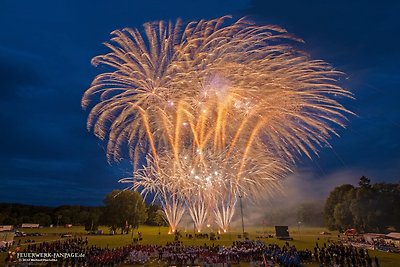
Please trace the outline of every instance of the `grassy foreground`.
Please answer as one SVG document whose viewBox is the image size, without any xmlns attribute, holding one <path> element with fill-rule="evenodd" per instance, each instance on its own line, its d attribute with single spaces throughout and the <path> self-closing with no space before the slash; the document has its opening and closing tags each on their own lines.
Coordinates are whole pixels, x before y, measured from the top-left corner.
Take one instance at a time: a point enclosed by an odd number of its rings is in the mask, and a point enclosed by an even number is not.
<svg viewBox="0 0 400 267">
<path fill-rule="evenodd" d="M 102 235 L 87 235 L 83 227 L 76 226 L 71 228 L 65 228 L 61 227 L 55 228 L 25 229 L 20 229 L 26 233 L 42 233 L 44 236 L 15 237 L 15 241 L 21 240 L 22 247 L 27 246 L 26 240 L 32 240 L 37 243 L 47 241 L 66 239 L 61 237 L 62 234 L 81 235 L 88 238 L 89 245 L 96 245 L 102 247 L 108 247 L 113 248 L 123 246 L 132 243 L 132 239 L 137 236 L 137 231 L 141 232 L 143 239 L 140 244 L 156 244 L 163 245 L 174 240 L 174 236 L 168 234 L 168 227 L 157 227 L 143 226 L 131 233 L 122 235 L 121 234 L 109 235 L 108 227 L 100 227 L 104 234 Z M 333 231 L 330 235 L 323 235 L 319 233 L 327 230 L 323 228 L 296 228 L 288 228 L 293 241 L 289 241 L 290 245 L 294 245 L 299 249 L 308 249 L 312 250 L 317 242 L 321 245 L 329 240 L 338 240 L 338 232 Z M 186 234 L 193 234 L 193 230 L 181 231 L 183 237 L 180 240 L 186 245 L 200 245 L 209 244 L 230 246 L 234 240 L 239 240 L 238 235 L 242 232 L 238 229 L 234 229 L 229 233 L 221 234 L 219 240 L 211 241 L 207 239 L 190 239 L 186 238 Z M 393 267 L 400 266 L 400 254 L 388 253 L 377 251 L 369 251 L 370 255 L 378 257 L 382 267 Z M 272 234 L 275 229 L 271 227 L 263 228 L 259 228 L 246 228 L 249 234 L 250 239 L 255 239 L 264 232 Z M 286 242 L 273 238 L 264 238 L 263 241 L 267 243 L 275 243 L 282 245 Z M 6 253 L 1 253 L 0 258 L 0 266 L 4 263 Z"/>
</svg>

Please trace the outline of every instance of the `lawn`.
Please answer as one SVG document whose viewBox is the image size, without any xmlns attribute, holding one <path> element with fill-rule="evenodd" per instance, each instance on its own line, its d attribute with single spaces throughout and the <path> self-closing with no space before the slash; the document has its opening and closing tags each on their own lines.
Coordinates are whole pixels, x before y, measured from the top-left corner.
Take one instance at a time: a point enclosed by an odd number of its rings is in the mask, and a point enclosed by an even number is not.
<svg viewBox="0 0 400 267">
<path fill-rule="evenodd" d="M 168 227 L 159 227 L 142 226 L 132 233 L 121 235 L 122 234 L 110 235 L 106 227 L 99 228 L 103 231 L 104 235 L 87 235 L 83 227 L 76 226 L 71 228 L 58 227 L 58 228 L 21 229 L 24 233 L 33 233 L 40 232 L 43 236 L 15 237 L 16 243 L 20 239 L 22 246 L 27 246 L 26 240 L 30 239 L 36 242 L 50 241 L 62 239 L 61 234 L 81 235 L 88 238 L 90 245 L 96 245 L 102 247 L 109 247 L 111 248 L 118 247 L 132 243 L 133 237 L 137 237 L 137 232 L 141 231 L 143 239 L 140 243 L 145 244 L 158 244 L 163 245 L 174 240 L 174 236 L 168 234 Z M 293 240 L 288 243 L 294 245 L 299 249 L 308 249 L 312 250 L 317 242 L 322 245 L 330 240 L 338 240 L 338 232 L 331 232 L 331 235 L 323 235 L 319 233 L 328 231 L 323 228 L 299 228 L 295 227 L 288 229 Z M 193 230 L 185 232 L 181 231 L 182 236 L 181 241 L 186 245 L 198 245 L 209 244 L 231 246 L 233 241 L 238 240 L 238 235 L 242 232 L 238 229 L 233 229 L 230 233 L 221 234 L 219 240 L 211 241 L 207 239 L 192 239 L 186 238 L 186 234 L 193 234 Z M 382 267 L 393 267 L 400 266 L 400 254 L 388 253 L 377 251 L 370 251 L 370 255 L 378 257 Z M 245 228 L 249 233 L 251 239 L 255 239 L 264 232 L 274 234 L 274 228 L 270 227 L 268 228 Z M 282 245 L 286 242 L 274 238 L 265 238 L 263 242 L 270 243 L 275 243 Z M 4 263 L 5 253 L 2 253 L 0 261 Z M 317 265 L 306 265 L 309 266 L 319 266 Z"/>
</svg>

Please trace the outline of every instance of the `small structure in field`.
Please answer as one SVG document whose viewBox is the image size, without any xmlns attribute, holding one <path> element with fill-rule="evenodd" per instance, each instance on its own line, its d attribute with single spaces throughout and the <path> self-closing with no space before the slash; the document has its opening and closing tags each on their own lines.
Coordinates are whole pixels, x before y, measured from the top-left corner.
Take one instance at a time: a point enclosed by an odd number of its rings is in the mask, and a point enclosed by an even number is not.
<svg viewBox="0 0 400 267">
<path fill-rule="evenodd" d="M 23 223 L 21 226 L 21 228 L 39 228 L 39 224 L 27 223 Z"/>
</svg>

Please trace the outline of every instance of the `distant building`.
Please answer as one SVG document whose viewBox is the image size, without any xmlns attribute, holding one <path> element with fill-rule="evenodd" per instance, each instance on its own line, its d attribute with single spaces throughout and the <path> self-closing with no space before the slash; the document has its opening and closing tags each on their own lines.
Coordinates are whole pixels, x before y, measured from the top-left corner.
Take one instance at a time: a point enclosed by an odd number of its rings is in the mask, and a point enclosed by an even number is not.
<svg viewBox="0 0 400 267">
<path fill-rule="evenodd" d="M 0 225 L 0 232 L 5 231 L 9 231 L 13 230 L 13 226 L 11 225 Z"/>
<path fill-rule="evenodd" d="M 25 223 L 24 222 L 21 226 L 21 228 L 39 228 L 39 224 Z"/>
</svg>

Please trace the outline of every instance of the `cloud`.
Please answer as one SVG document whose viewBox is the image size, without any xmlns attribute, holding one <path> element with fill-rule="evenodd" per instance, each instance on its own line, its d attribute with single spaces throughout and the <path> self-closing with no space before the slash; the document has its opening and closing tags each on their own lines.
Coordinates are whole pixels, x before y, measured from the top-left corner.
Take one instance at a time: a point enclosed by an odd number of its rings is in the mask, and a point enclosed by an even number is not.
<svg viewBox="0 0 400 267">
<path fill-rule="evenodd" d="M 37 85 L 41 83 L 39 76 L 33 67 L 29 64 L 21 60 L 17 60 L 13 58 L 6 57 L 0 53 L 0 101 L 8 101 L 14 98 L 20 97 L 18 96 L 25 93 L 23 91 L 33 85 Z"/>
<path fill-rule="evenodd" d="M 351 2 L 342 0 L 333 2 L 312 0 L 306 4 L 298 1 L 251 1 L 253 8 L 245 9 L 250 1 L 205 1 L 194 3 L 178 0 L 165 5 L 162 1 L 136 2 L 121 0 L 115 2 L 97 1 L 96 5 L 79 1 L 45 1 L 38 4 L 26 1 L 24 9 L 10 0 L 0 12 L 0 21 L 4 26 L 0 51 L 0 124 L 3 128 L 0 143 L 0 179 L 8 186 L 0 188 L 0 201 L 24 201 L 28 197 L 35 203 L 47 204 L 79 202 L 100 204 L 104 194 L 119 186 L 115 181 L 131 172 L 129 164 L 108 166 L 104 153 L 103 143 L 87 132 L 85 127 L 86 113 L 81 110 L 80 97 L 98 71 L 90 65 L 90 58 L 107 51 L 101 43 L 108 39 L 112 30 L 125 27 L 140 27 L 144 22 L 161 19 L 174 20 L 181 16 L 185 21 L 231 14 L 236 18 L 253 13 L 256 21 L 279 24 L 306 40 L 304 47 L 314 57 L 326 59 L 348 74 L 351 79 L 344 81 L 356 94 L 357 101 L 348 102 L 349 108 L 358 114 L 359 118 L 351 118 L 348 129 L 339 131 L 342 137 L 332 139 L 334 150 L 324 149 L 312 163 L 307 160 L 298 166 L 311 170 L 304 173 L 300 171 L 300 177 L 287 179 L 290 195 L 284 199 L 296 199 L 298 195 L 313 196 L 316 191 L 322 197 L 328 187 L 334 185 L 334 177 L 359 177 L 361 171 L 373 179 L 395 181 L 399 180 L 400 146 L 397 135 L 400 123 L 398 100 L 400 96 L 397 68 L 399 57 L 397 45 L 400 34 L 397 20 L 399 3 L 392 1 L 378 2 Z M 36 185 L 37 191 L 29 190 Z M 303 191 L 292 191 L 296 188 Z"/>
<path fill-rule="evenodd" d="M 398 27 L 396 10 L 400 9 L 400 3 L 393 1 L 378 2 L 374 1 L 365 2 L 355 1 L 321 1 L 313 0 L 306 3 L 292 0 L 286 1 L 272 1 L 253 0 L 248 11 L 259 23 L 267 23 L 278 24 L 307 41 L 301 48 L 310 53 L 313 58 L 320 58 L 326 60 L 347 74 L 349 80 L 345 80 L 341 83 L 355 93 L 356 101 L 344 101 L 345 106 L 356 113 L 358 117 L 350 116 L 347 129 L 339 130 L 340 138 L 335 137 L 331 141 L 333 149 L 323 149 L 314 162 L 306 166 L 312 166 L 315 170 L 322 169 L 321 175 L 345 169 L 359 169 L 370 174 L 380 181 L 399 181 L 399 171 L 395 170 L 400 158 L 400 142 L 397 134 L 400 129 L 400 107 L 398 103 L 400 82 L 397 67 L 400 57 L 397 44 L 400 40 L 400 27 Z M 320 180 L 320 175 L 314 178 Z"/>
</svg>

